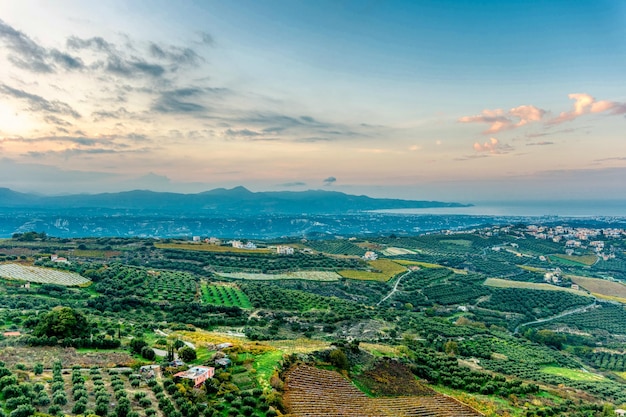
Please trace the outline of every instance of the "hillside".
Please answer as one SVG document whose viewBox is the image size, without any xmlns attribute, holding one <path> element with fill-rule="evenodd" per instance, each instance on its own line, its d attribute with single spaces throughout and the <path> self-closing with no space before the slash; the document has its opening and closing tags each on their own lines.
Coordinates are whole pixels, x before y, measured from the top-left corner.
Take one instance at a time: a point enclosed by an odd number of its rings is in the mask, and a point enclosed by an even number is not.
<svg viewBox="0 0 626 417">
<path fill-rule="evenodd" d="M 94 209 L 127 210 L 150 213 L 160 212 L 167 213 L 219 215 L 236 213 L 240 215 L 245 214 L 332 214 L 387 209 L 450 207 L 466 207 L 465 204 L 431 201 L 372 198 L 364 195 L 358 196 L 334 191 L 316 190 L 297 192 L 252 192 L 243 187 L 236 187 L 231 189 L 220 188 L 196 194 L 185 194 L 158 192 L 139 190 L 125 192 L 96 194 L 92 195 L 84 194 L 60 196 L 41 196 L 19 193 L 6 189 L 0 189 L 0 208 L 17 208 L 44 209 L 48 211 L 59 211 L 77 209 Z"/>
</svg>

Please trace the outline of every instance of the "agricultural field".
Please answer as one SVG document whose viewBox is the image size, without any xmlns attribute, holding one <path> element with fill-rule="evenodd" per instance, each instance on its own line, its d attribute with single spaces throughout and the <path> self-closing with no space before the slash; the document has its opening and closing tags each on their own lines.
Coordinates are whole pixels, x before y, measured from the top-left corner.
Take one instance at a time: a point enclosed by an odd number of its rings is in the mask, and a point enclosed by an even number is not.
<svg viewBox="0 0 626 417">
<path fill-rule="evenodd" d="M 365 254 L 366 250 L 359 246 L 351 242 L 343 240 L 317 240 L 307 242 L 306 245 L 310 248 L 316 251 L 328 254 L 335 255 L 357 256 L 361 256 Z"/>
<path fill-rule="evenodd" d="M 48 284 L 53 284 L 67 286 L 83 286 L 92 283 L 89 279 L 83 277 L 76 273 L 53 269 L 22 265 L 18 264 L 0 264 L 0 277 L 7 279 L 14 280 Z"/>
<path fill-rule="evenodd" d="M 403 255 L 414 254 L 418 253 L 416 251 L 404 248 L 392 247 L 387 247 L 381 252 L 386 256 L 396 256 Z"/>
<path fill-rule="evenodd" d="M 425 262 L 416 261 L 400 259 L 394 259 L 394 263 L 395 262 L 401 265 L 410 266 L 417 266 L 425 268 L 445 268 L 444 266 L 437 264 Z"/>
<path fill-rule="evenodd" d="M 590 296 L 583 291 L 565 287 L 561 287 L 545 283 L 539 283 L 508 280 L 496 278 L 487 278 L 483 284 L 487 286 L 499 288 L 514 288 L 529 289 L 551 291 L 562 291 L 584 296 Z"/>
<path fill-rule="evenodd" d="M 270 249 L 266 248 L 250 249 L 236 248 L 229 246 L 214 245 L 202 243 L 158 243 L 154 245 L 154 246 L 160 249 L 188 250 L 189 251 L 214 252 L 220 253 L 221 252 L 225 252 L 245 254 L 261 253 L 268 254 L 272 252 Z"/>
<path fill-rule="evenodd" d="M 299 416 L 401 415 L 437 416 L 453 404 L 446 417 L 463 415 L 469 409 L 431 390 L 449 392 L 476 405 L 479 399 L 489 401 L 489 417 L 509 415 L 513 417 L 548 415 L 576 417 L 598 416 L 606 402 L 619 408 L 626 404 L 626 382 L 616 377 L 626 371 L 623 342 L 626 337 L 626 286 L 618 282 L 625 244 L 622 239 L 598 237 L 616 257 L 589 266 L 576 259 L 560 258 L 564 288 L 543 283 L 543 273 L 552 271 L 558 264 L 538 258 L 564 252 L 564 244 L 536 238 L 522 225 L 410 236 L 315 240 L 315 234 L 293 247 L 317 247 L 324 252 L 299 250 L 290 256 L 258 251 L 208 250 L 208 245 L 133 238 L 70 239 L 30 242 L 13 239 L 0 243 L 0 265 L 25 265 L 31 262 L 55 267 L 39 269 L 86 277 L 92 285 L 68 287 L 56 284 L 0 279 L 0 360 L 25 389 L 18 398 L 0 393 L 0 407 L 7 416 L 28 397 L 36 411 L 73 416 L 94 413 L 132 417 L 221 417 L 236 416 L 271 417 L 288 414 Z M 176 353 L 190 365 L 216 365 L 216 376 L 201 390 L 192 390 L 172 377 L 178 370 L 162 357 Z M 163 365 L 156 384 L 134 376 L 139 366 L 150 363 Z M 57 327 L 52 325 L 70 309 L 78 325 Z M 52 264 L 48 255 L 72 253 L 71 264 Z M 365 262 L 357 253 L 376 249 L 380 260 Z M 60 378 L 50 371 L 59 359 L 63 366 Z M 280 244 L 296 238 L 259 242 L 260 246 Z M 32 366 L 40 362 L 45 370 L 36 376 Z M 569 279 L 581 286 L 581 291 L 570 289 Z M 228 365 L 214 363 L 225 356 L 232 361 Z M 585 241 L 576 256 L 588 253 Z M 590 277 L 615 276 L 615 282 Z M 616 302 L 593 299 L 596 294 Z M 128 404 L 129 410 L 116 409 L 119 404 Z"/>
<path fill-rule="evenodd" d="M 572 281 L 593 294 L 599 297 L 616 297 L 626 300 L 626 287 L 623 283 L 606 280 L 604 279 L 590 278 L 578 276 L 568 276 Z"/>
<path fill-rule="evenodd" d="M 201 283 L 202 298 L 203 302 L 210 304 L 229 306 L 235 306 L 246 309 L 251 308 L 251 303 L 247 297 L 239 288 L 234 285 L 225 283 L 213 283 L 209 285 L 205 283 Z"/>
<path fill-rule="evenodd" d="M 350 279 L 380 281 L 387 281 L 389 280 L 398 274 L 406 271 L 405 267 L 393 261 L 386 259 L 379 259 L 377 260 L 368 262 L 368 263 L 372 270 L 368 271 L 352 270 L 342 270 L 337 272 L 343 277 Z"/>
<path fill-rule="evenodd" d="M 341 277 L 339 274 L 333 271 L 312 271 L 306 270 L 304 271 L 297 271 L 273 274 L 238 272 L 234 272 L 230 273 L 226 272 L 217 272 L 217 275 L 224 277 L 233 279 L 252 280 L 258 280 L 262 281 L 267 280 L 300 280 L 323 281 L 327 282 L 338 281 Z"/>
<path fill-rule="evenodd" d="M 448 397 L 430 392 L 425 395 L 404 396 L 396 398 L 390 397 L 370 398 L 360 391 L 348 380 L 336 372 L 319 369 L 310 366 L 300 365 L 288 371 L 285 378 L 285 392 L 284 399 L 286 407 L 294 416 L 314 416 L 318 417 L 333 416 L 353 417 L 374 416 L 380 416 L 401 417 L 407 415 L 418 415 L 426 417 L 446 417 L 450 416 L 463 417 L 482 416 L 477 411 Z"/>
<path fill-rule="evenodd" d="M 567 263 L 568 262 L 581 265 L 590 266 L 596 263 L 599 258 L 595 255 L 582 255 L 578 256 L 574 255 L 552 254 L 554 255 L 550 255 L 550 260 L 555 261 Z"/>
</svg>

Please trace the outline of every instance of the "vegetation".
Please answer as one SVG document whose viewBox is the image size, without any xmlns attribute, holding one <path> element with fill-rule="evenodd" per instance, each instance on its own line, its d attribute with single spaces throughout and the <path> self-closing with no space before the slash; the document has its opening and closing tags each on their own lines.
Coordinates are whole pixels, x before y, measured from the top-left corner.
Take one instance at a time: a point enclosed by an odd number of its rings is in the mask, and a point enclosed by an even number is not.
<svg viewBox="0 0 626 417">
<path fill-rule="evenodd" d="M 423 415 L 475 415 L 475 411 L 437 393 L 445 392 L 491 416 L 601 416 L 626 403 L 625 361 L 626 310 L 620 300 L 626 256 L 622 237 L 603 238 L 606 250 L 597 262 L 588 262 L 596 252 L 582 246 L 564 255 L 565 244 L 537 238 L 525 224 L 505 227 L 407 237 L 368 237 L 368 241 L 342 239 L 310 240 L 296 244 L 286 238 L 279 242 L 296 248 L 294 255 L 280 255 L 266 251 L 209 250 L 205 244 L 110 238 L 60 239 L 37 233 L 0 241 L 0 267 L 34 268 L 56 276 L 78 276 L 92 285 L 18 279 L 3 275 L 0 284 L 0 410 L 6 415 L 182 416 L 269 416 L 310 412 L 322 416 L 342 405 L 342 415 L 385 414 L 403 415 L 401 410 L 422 410 Z M 215 367 L 215 376 L 195 391 L 188 379 L 174 377 L 194 364 Z M 374 250 L 382 258 L 368 263 L 359 258 L 367 250 Z M 50 262 L 50 253 L 69 257 L 69 263 Z M 141 365 L 157 365 L 160 378 L 151 378 L 151 370 Z M 573 282 L 583 289 L 571 289 Z"/>
</svg>

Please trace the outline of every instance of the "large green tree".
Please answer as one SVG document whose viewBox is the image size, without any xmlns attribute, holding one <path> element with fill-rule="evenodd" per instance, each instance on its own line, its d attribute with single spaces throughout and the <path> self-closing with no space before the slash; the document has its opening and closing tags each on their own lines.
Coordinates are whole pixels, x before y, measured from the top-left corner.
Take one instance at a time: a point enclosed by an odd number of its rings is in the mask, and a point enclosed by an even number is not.
<svg viewBox="0 0 626 417">
<path fill-rule="evenodd" d="M 48 313 L 42 316 L 35 328 L 33 334 L 38 337 L 46 336 L 50 337 L 54 336 L 60 339 L 65 338 L 73 338 L 84 337 L 89 335 L 90 326 L 85 316 L 81 313 L 69 307 L 57 307 Z"/>
</svg>

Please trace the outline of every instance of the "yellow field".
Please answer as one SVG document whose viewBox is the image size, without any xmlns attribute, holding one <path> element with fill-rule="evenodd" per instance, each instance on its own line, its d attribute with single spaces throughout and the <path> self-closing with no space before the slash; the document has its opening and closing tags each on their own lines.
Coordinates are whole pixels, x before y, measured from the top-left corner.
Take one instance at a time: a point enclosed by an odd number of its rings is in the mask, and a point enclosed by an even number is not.
<svg viewBox="0 0 626 417">
<path fill-rule="evenodd" d="M 493 287 L 506 288 L 514 288 L 531 289 L 540 290 L 559 291 L 570 292 L 578 295 L 585 296 L 591 296 L 583 291 L 571 289 L 571 288 L 560 287 L 549 284 L 543 283 L 536 283 L 516 281 L 502 279 L 496 278 L 489 278 L 485 280 L 484 285 Z"/>
<path fill-rule="evenodd" d="M 188 250 L 195 251 L 218 252 L 245 253 L 271 253 L 271 250 L 266 248 L 258 249 L 244 249 L 234 248 L 230 246 L 222 246 L 199 243 L 194 244 L 190 243 L 170 243 L 166 244 L 162 243 L 158 243 L 154 245 L 154 246 L 160 249 L 165 249 Z"/>
<path fill-rule="evenodd" d="M 405 267 L 393 261 L 386 259 L 380 259 L 368 262 L 368 264 L 375 270 L 381 271 L 379 272 L 374 272 L 355 270 L 342 270 L 337 272 L 343 277 L 349 279 L 383 281 L 387 281 L 402 272 L 406 271 Z"/>
<path fill-rule="evenodd" d="M 582 277 L 578 276 L 566 276 L 569 278 L 575 283 L 589 291 L 600 298 L 610 299 L 615 301 L 626 302 L 626 285 L 623 284 L 602 279 Z"/>
<path fill-rule="evenodd" d="M 402 265 L 412 266 L 410 265 L 418 266 L 426 268 L 444 268 L 444 266 L 437 264 L 430 263 L 417 261 L 403 260 L 394 260 L 394 262 L 395 262 Z"/>
<path fill-rule="evenodd" d="M 581 256 L 567 255 L 555 254 L 549 256 L 554 257 L 569 261 L 578 263 L 589 266 L 593 265 L 597 260 L 597 255 L 585 255 Z"/>
</svg>

